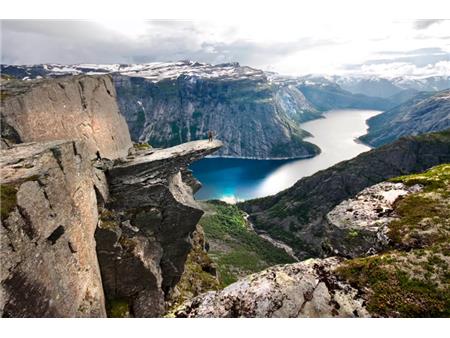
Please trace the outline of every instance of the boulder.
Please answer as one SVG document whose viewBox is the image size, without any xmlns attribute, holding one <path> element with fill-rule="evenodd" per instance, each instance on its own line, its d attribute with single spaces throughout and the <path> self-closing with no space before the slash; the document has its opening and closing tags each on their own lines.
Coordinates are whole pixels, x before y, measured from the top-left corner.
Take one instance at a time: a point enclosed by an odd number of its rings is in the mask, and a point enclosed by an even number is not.
<svg viewBox="0 0 450 338">
<path fill-rule="evenodd" d="M 253 317 L 257 318 L 268 317 L 288 318 L 307 317 L 365 317 L 369 316 L 364 304 L 364 300 L 358 296 L 358 291 L 335 277 L 332 271 L 340 264 L 340 259 L 334 258 L 322 259 L 312 259 L 293 264 L 272 267 L 244 278 L 220 291 L 213 291 L 205 293 L 182 305 L 175 313 L 175 317 Z"/>
</svg>

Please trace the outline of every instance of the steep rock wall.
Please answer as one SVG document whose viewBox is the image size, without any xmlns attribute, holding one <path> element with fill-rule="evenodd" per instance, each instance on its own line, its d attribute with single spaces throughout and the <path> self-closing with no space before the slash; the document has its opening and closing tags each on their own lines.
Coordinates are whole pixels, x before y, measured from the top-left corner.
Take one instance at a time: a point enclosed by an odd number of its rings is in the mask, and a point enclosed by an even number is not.
<svg viewBox="0 0 450 338">
<path fill-rule="evenodd" d="M 225 144 L 218 154 L 225 156 L 260 158 L 309 157 L 318 153 L 319 149 L 314 145 L 302 139 L 309 134 L 300 128 L 298 122 L 319 116 L 319 112 L 307 104 L 300 93 L 293 93 L 293 89 L 277 96 L 278 86 L 270 83 L 262 73 L 257 76 L 229 78 L 209 78 L 181 75 L 175 79 L 164 79 L 157 82 L 145 78 L 118 75 L 114 76 L 121 111 L 125 116 L 130 127 L 131 135 L 134 140 L 147 141 L 152 145 L 158 147 L 166 147 L 194 140 L 206 138 L 208 130 L 212 130 Z"/>
<path fill-rule="evenodd" d="M 130 147 L 132 146 L 127 125 L 124 118 L 120 115 L 116 100 L 116 92 L 110 76 L 92 76 L 81 75 L 46 80 L 20 81 L 10 80 L 1 85 L 4 98 L 1 111 L 2 123 L 15 131 L 22 142 L 36 142 L 66 139 L 77 139 L 85 141 L 91 157 L 95 157 L 98 151 L 101 157 L 113 159 L 126 156 Z M 4 137 L 8 139 L 11 132 Z M 4 133 L 2 128 L 2 138 Z"/>
<path fill-rule="evenodd" d="M 0 254 L 1 269 L 0 310 L 2 317 L 105 317 L 103 289 L 95 249 L 94 233 L 97 225 L 97 204 L 96 197 L 92 184 L 92 172 L 89 152 L 84 143 L 68 141 L 54 141 L 54 142 L 22 144 L 6 150 L 1 150 L 1 199 L 2 197 L 0 236 L 1 247 Z"/>
</svg>

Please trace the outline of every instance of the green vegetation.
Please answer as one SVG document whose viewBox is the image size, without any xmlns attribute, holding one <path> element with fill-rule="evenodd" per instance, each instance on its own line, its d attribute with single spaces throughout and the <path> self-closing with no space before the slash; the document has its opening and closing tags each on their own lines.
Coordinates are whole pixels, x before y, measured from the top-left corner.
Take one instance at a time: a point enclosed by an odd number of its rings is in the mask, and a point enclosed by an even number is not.
<svg viewBox="0 0 450 338">
<path fill-rule="evenodd" d="M 425 185 L 425 191 L 434 191 L 436 190 L 440 193 L 448 194 L 448 187 L 450 184 L 450 164 L 443 164 L 434 167 L 422 173 L 397 177 L 390 180 L 390 181 L 395 182 L 400 182 L 410 186 L 417 184 Z"/>
<path fill-rule="evenodd" d="M 274 246 L 269 242 L 258 236 L 249 226 L 248 222 L 245 220 L 244 213 L 234 205 L 228 205 L 222 202 L 216 201 L 207 203 L 207 206 L 212 210 L 204 215 L 200 221 L 205 233 L 207 240 L 211 244 L 211 249 L 209 255 L 218 267 L 220 281 L 222 286 L 228 285 L 236 281 L 239 277 L 256 272 L 260 271 L 272 265 L 290 263 L 295 261 L 283 250 Z"/>
<path fill-rule="evenodd" d="M 1 199 L 0 197 L 1 211 L 1 219 L 6 219 L 11 211 L 14 209 L 17 204 L 17 188 L 15 185 L 11 184 L 1 184 L 0 187 L 0 191 Z"/>
<path fill-rule="evenodd" d="M 38 180 L 39 176 L 37 175 L 31 175 L 31 176 L 24 178 L 18 180 L 13 183 L 0 184 L 0 195 L 1 219 L 7 218 L 10 212 L 14 209 L 17 204 L 17 192 L 21 184 L 25 182 Z"/>
<path fill-rule="evenodd" d="M 9 94 L 6 90 L 0 89 L 0 101 L 4 101 L 9 95 Z"/>
<path fill-rule="evenodd" d="M 118 298 L 119 299 L 114 299 L 107 301 L 107 305 L 106 308 L 108 317 L 113 318 L 126 318 L 130 317 L 130 312 L 129 305 L 128 301 L 124 299 Z"/>
<path fill-rule="evenodd" d="M 202 246 L 195 242 L 193 248 L 189 254 L 185 263 L 183 275 L 182 276 L 176 287 L 178 292 L 174 293 L 175 297 L 171 299 L 171 305 L 166 316 L 168 317 L 172 317 L 175 310 L 185 301 L 205 292 L 213 290 L 218 290 L 220 287 L 219 282 L 215 274 L 216 270 L 215 264 L 204 250 Z"/>
<path fill-rule="evenodd" d="M 447 265 L 443 266 L 441 262 L 445 262 L 441 258 L 416 261 L 410 257 L 406 258 L 398 253 L 392 253 L 385 255 L 379 255 L 366 258 L 355 259 L 348 261 L 338 268 L 337 273 L 351 284 L 359 289 L 369 288 L 367 310 L 379 316 L 388 317 L 450 317 L 450 292 Z M 436 282 L 428 271 L 433 271 L 434 275 L 438 274 L 437 269 L 444 272 L 437 276 L 442 283 Z"/>
<path fill-rule="evenodd" d="M 352 259 L 343 263 L 336 271 L 339 276 L 361 290 L 366 290 L 367 308 L 373 315 L 395 317 L 450 317 L 450 275 L 449 271 L 450 257 L 450 202 L 449 198 L 450 188 L 450 164 L 440 165 L 420 174 L 398 177 L 391 180 L 409 185 L 420 184 L 425 188 L 420 192 L 409 195 L 397 201 L 394 206 L 395 212 L 399 217 L 388 225 L 388 235 L 391 241 L 392 249 L 385 253 L 365 258 Z"/>
<path fill-rule="evenodd" d="M 147 150 L 152 148 L 151 145 L 145 142 L 141 143 L 134 143 L 133 145 L 134 149 L 139 150 Z"/>
</svg>

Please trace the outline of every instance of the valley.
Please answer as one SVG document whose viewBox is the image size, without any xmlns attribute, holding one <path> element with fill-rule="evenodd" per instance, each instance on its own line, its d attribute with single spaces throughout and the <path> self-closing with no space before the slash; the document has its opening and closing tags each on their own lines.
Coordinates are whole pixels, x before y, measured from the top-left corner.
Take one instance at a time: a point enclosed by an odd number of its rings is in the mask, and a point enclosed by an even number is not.
<svg viewBox="0 0 450 338">
<path fill-rule="evenodd" d="M 327 168 L 341 161 L 349 159 L 371 148 L 356 140 L 367 131 L 366 120 L 380 113 L 380 111 L 349 109 L 324 112 L 323 118 L 303 123 L 301 127 L 314 136 L 305 139 L 321 148 L 321 153 L 312 158 L 291 160 L 260 160 L 225 158 L 221 157 L 215 158 L 206 158 L 194 163 L 191 167 L 195 176 L 202 182 L 203 186 L 196 194 L 196 198 L 201 200 L 218 199 L 232 203 L 248 199 L 262 197 L 274 194 L 291 186 L 302 177 L 309 176 L 319 171 Z"/>
</svg>

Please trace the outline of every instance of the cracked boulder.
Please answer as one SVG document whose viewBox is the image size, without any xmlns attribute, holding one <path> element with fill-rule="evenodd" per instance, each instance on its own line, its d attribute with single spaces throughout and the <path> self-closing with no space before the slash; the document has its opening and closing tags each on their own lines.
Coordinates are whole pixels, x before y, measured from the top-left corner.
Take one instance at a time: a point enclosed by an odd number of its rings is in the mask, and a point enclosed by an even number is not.
<svg viewBox="0 0 450 338">
<path fill-rule="evenodd" d="M 2 169 L 1 186 L 1 212 L 0 241 L 2 245 L 0 252 L 1 275 L 0 282 L 0 312 L 2 317 L 102 317 L 106 316 L 102 286 L 95 248 L 94 234 L 97 223 L 97 202 L 92 180 L 92 172 L 89 151 L 84 143 L 71 141 L 54 141 L 42 143 L 27 143 L 14 146 L 1 152 L 0 164 Z"/>
<path fill-rule="evenodd" d="M 325 251 L 333 255 L 337 255 L 352 258 L 376 253 L 388 247 L 389 243 L 389 239 L 387 235 L 389 223 L 398 218 L 394 210 L 396 202 L 408 195 L 414 193 L 421 191 L 423 187 L 419 185 L 406 186 L 402 183 L 382 182 L 364 189 L 354 197 L 343 201 L 326 215 L 327 227 L 327 235 L 324 244 Z"/>
<path fill-rule="evenodd" d="M 334 276 L 333 271 L 340 263 L 340 258 L 328 258 L 326 259 L 312 259 L 293 264 L 272 267 L 244 278 L 220 291 L 207 292 L 185 303 L 175 313 L 176 317 L 254 317 L 258 318 L 267 317 L 289 318 L 304 317 L 365 317 L 369 315 L 364 305 L 364 300 L 360 298 L 357 290 L 339 280 Z"/>
</svg>

